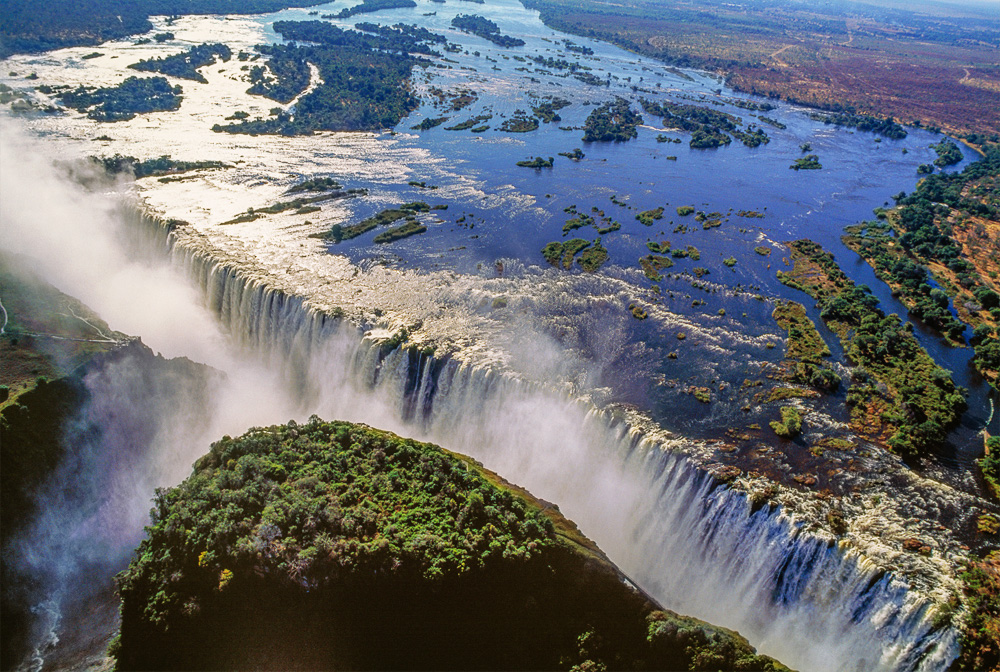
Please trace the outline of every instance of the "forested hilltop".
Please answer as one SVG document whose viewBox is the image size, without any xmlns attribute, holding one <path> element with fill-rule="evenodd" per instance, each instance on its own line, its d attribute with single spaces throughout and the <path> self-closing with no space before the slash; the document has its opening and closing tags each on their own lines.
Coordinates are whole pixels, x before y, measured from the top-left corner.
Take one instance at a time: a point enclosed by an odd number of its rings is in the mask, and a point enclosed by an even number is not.
<svg viewBox="0 0 1000 672">
<path fill-rule="evenodd" d="M 122 599 L 121 635 L 111 648 L 119 669 L 526 669 L 788 669 L 771 659 L 757 654 L 739 634 L 665 611 L 631 587 L 597 547 L 551 505 L 506 482 L 467 457 L 361 425 L 312 419 L 307 423 L 253 429 L 240 438 L 224 438 L 196 463 L 194 474 L 176 488 L 157 491 L 152 523 L 129 568 L 116 578 Z"/>
</svg>

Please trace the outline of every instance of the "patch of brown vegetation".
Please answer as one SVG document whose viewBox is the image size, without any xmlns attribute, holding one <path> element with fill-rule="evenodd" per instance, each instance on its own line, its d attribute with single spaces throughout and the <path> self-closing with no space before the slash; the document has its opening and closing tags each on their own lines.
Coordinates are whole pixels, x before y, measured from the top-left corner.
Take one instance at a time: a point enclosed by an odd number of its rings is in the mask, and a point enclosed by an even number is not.
<svg viewBox="0 0 1000 672">
<path fill-rule="evenodd" d="M 726 73 L 729 84 L 737 90 L 780 98 L 822 108 L 853 107 L 856 111 L 941 127 L 952 132 L 1000 132 L 1000 54 L 995 47 L 1000 31 L 986 18 L 926 12 L 918 7 L 904 13 L 886 9 L 871 11 L 871 18 L 862 19 L 804 3 L 773 6 L 724 5 L 703 0 L 618 0 L 614 4 L 588 0 L 522 0 L 527 7 L 540 10 L 543 21 L 560 30 L 606 40 L 619 46 L 678 65 L 699 67 Z"/>
</svg>

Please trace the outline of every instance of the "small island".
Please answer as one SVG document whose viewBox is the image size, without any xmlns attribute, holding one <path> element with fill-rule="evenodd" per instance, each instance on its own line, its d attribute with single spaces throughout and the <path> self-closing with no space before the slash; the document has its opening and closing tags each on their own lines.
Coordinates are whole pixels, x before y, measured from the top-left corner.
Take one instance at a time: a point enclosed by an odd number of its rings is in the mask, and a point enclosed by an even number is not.
<svg viewBox="0 0 1000 672">
<path fill-rule="evenodd" d="M 502 47 L 516 47 L 525 45 L 524 40 L 508 36 L 501 33 L 498 25 L 493 21 L 477 15 L 465 15 L 461 14 L 452 19 L 451 25 L 461 30 L 478 36 Z"/>
<path fill-rule="evenodd" d="M 817 155 L 813 154 L 809 154 L 804 157 L 797 158 L 789 168 L 797 171 L 802 170 L 817 170 L 822 168 Z"/>
<path fill-rule="evenodd" d="M 165 57 L 142 60 L 127 67 L 133 69 L 148 72 L 154 72 L 175 77 L 187 79 L 203 83 L 208 83 L 204 76 L 199 73 L 197 69 L 213 64 L 219 57 L 223 61 L 228 61 L 232 56 L 232 51 L 228 46 L 218 43 L 211 43 L 193 47 L 187 52 Z"/>
<path fill-rule="evenodd" d="M 517 167 L 524 167 L 537 169 L 539 170 L 543 168 L 552 168 L 554 163 L 554 157 L 549 157 L 546 159 L 542 157 L 536 157 L 532 160 L 523 160 L 516 163 Z"/>
<path fill-rule="evenodd" d="M 133 76 L 126 79 L 118 86 L 101 88 L 83 87 L 62 93 L 57 96 L 65 105 L 81 112 L 86 112 L 88 118 L 101 122 L 118 122 L 133 119 L 136 115 L 162 111 L 171 111 L 179 109 L 182 99 L 182 88 L 178 86 L 171 86 L 165 77 L 138 78 Z"/>
</svg>

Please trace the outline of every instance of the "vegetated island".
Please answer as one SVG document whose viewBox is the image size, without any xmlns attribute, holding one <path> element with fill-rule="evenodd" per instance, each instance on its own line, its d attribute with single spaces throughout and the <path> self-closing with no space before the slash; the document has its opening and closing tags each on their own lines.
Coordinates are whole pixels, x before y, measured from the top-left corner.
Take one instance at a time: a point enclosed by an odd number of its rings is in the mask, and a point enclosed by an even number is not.
<svg viewBox="0 0 1000 672">
<path fill-rule="evenodd" d="M 226 225 L 245 223 L 254 221 L 268 214 L 275 214 L 292 210 L 297 214 L 308 214 L 322 209 L 315 204 L 328 201 L 354 198 L 367 195 L 367 188 L 358 188 L 344 189 L 334 178 L 324 177 L 308 179 L 288 189 L 285 194 L 308 193 L 319 193 L 314 196 L 305 196 L 259 208 L 251 208 L 231 219 L 220 223 Z"/>
<path fill-rule="evenodd" d="M 570 270 L 575 256 L 579 254 L 577 262 L 585 272 L 596 272 L 608 259 L 608 252 L 601 244 L 601 239 L 591 242 L 581 238 L 575 238 L 563 242 L 557 241 L 550 242 L 543 248 L 542 253 L 547 262 L 555 266 Z"/>
<path fill-rule="evenodd" d="M 661 609 L 629 584 L 607 557 L 551 504 L 543 502 L 467 457 L 361 425 L 312 419 L 306 423 L 252 429 L 239 438 L 223 437 L 195 464 L 193 474 L 176 488 L 157 490 L 151 524 L 128 569 L 115 577 L 122 600 L 120 637 L 110 647 L 119 669 L 248 669 L 554 669 L 578 664 L 583 669 L 702 669 L 709 660 L 713 669 L 787 670 L 780 663 L 756 653 L 739 634 Z"/>
<path fill-rule="evenodd" d="M 591 213 L 589 214 L 578 211 L 575 204 L 563 208 L 564 212 L 574 216 L 566 222 L 562 228 L 563 234 L 565 235 L 574 230 L 588 226 L 592 226 L 600 236 L 617 231 L 621 229 L 621 224 L 603 211 L 594 206 L 591 209 Z"/>
<path fill-rule="evenodd" d="M 628 50 L 675 65 L 725 73 L 727 85 L 739 91 L 768 96 L 866 120 L 858 125 L 879 125 L 890 117 L 930 126 L 944 126 L 958 132 L 1000 132 L 1000 118 L 994 113 L 1000 103 L 996 69 L 996 19 L 985 11 L 941 12 L 915 6 L 900 7 L 868 6 L 864 26 L 854 23 L 854 12 L 841 5 L 811 6 L 783 3 L 779 13 L 767 5 L 721 4 L 712 0 L 664 0 L 660 2 L 622 2 L 610 4 L 593 0 L 525 0 L 525 6 L 540 11 L 541 19 L 553 29 L 611 42 Z"/>
<path fill-rule="evenodd" d="M 451 25 L 461 30 L 478 36 L 502 47 L 516 47 L 525 45 L 525 40 L 501 34 L 498 24 L 481 16 L 461 14 L 452 19 Z"/>
<path fill-rule="evenodd" d="M 771 314 L 778 325 L 787 332 L 785 359 L 781 364 L 781 378 L 789 382 L 812 386 L 826 392 L 836 391 L 841 382 L 840 377 L 831 368 L 828 360 L 831 352 L 802 304 L 792 301 L 779 301 Z"/>
<path fill-rule="evenodd" d="M 552 168 L 554 164 L 554 157 L 542 158 L 544 157 L 536 157 L 531 160 L 524 160 L 516 162 L 517 166 L 537 169 L 539 170 L 543 168 Z"/>
<path fill-rule="evenodd" d="M 426 227 L 419 231 L 417 225 L 417 213 L 427 213 L 433 210 L 442 210 L 448 206 L 442 205 L 430 206 L 426 202 L 415 201 L 410 203 L 403 204 L 395 208 L 388 208 L 356 224 L 344 226 L 339 224 L 333 225 L 329 231 L 311 236 L 338 243 L 357 237 L 378 227 L 390 225 L 401 219 L 405 219 L 410 226 L 405 225 L 395 230 L 391 234 L 375 242 L 388 242 L 426 231 Z"/>
<path fill-rule="evenodd" d="M 618 98 L 614 101 L 605 103 L 591 111 L 585 122 L 583 140 L 585 142 L 607 141 L 622 142 L 636 138 L 638 134 L 636 127 L 642 123 L 642 117 L 631 109 L 630 103 L 622 98 Z"/>
<path fill-rule="evenodd" d="M 182 89 L 179 85 L 171 86 L 165 77 L 138 78 L 134 76 L 126 79 L 118 86 L 98 88 L 82 86 L 76 89 L 56 94 L 63 104 L 80 112 L 86 112 L 88 118 L 101 122 L 118 122 L 133 119 L 136 115 L 162 111 L 171 111 L 179 109 L 182 99 Z"/>
<path fill-rule="evenodd" d="M 948 429 L 956 425 L 966 407 L 963 389 L 956 388 L 948 371 L 937 365 L 911 333 L 912 325 L 904 323 L 894 314 L 886 316 L 878 307 L 878 301 L 865 286 L 858 286 L 843 273 L 831 254 L 812 241 L 800 240 L 789 243 L 793 268 L 789 271 L 778 271 L 778 278 L 782 283 L 805 292 L 814 298 L 821 310 L 821 317 L 830 329 L 838 334 L 848 357 L 855 366 L 854 381 L 847 393 L 847 404 L 851 408 L 852 428 L 858 433 L 883 442 L 897 452 L 913 455 L 924 453 L 943 444 Z"/>
<path fill-rule="evenodd" d="M 139 160 L 135 157 L 116 154 L 110 157 L 93 158 L 92 160 L 99 165 L 109 174 L 131 173 L 136 179 L 153 176 L 161 177 L 161 181 L 169 181 L 171 177 L 163 177 L 197 170 L 218 169 L 231 167 L 221 161 L 180 161 L 171 159 L 168 154 L 154 159 Z"/>
<path fill-rule="evenodd" d="M 511 133 L 522 133 L 536 131 L 539 127 L 539 120 L 532 116 L 528 116 L 524 110 L 516 109 L 511 117 L 504 120 L 498 128 L 501 131 Z"/>
<path fill-rule="evenodd" d="M 175 77 L 193 80 L 202 83 L 208 83 L 204 76 L 199 73 L 197 69 L 213 64 L 219 58 L 224 61 L 228 61 L 232 56 L 232 51 L 228 46 L 218 43 L 207 43 L 193 47 L 187 52 L 166 57 L 143 60 L 127 66 L 132 69 L 148 72 L 154 72 Z"/>
<path fill-rule="evenodd" d="M 843 241 L 870 264 L 880 279 L 888 284 L 913 314 L 957 345 L 964 344 L 965 324 L 972 327 L 971 345 L 976 349 L 972 364 L 994 388 L 1000 388 L 1000 260 L 997 255 L 1000 244 L 1000 144 L 985 143 L 985 157 L 955 174 L 935 174 L 922 179 L 913 193 L 896 195 L 897 207 L 889 210 L 876 209 L 877 219 L 847 229 Z"/>
<path fill-rule="evenodd" d="M 934 165 L 941 167 L 945 167 L 957 164 L 962 161 L 964 157 L 962 152 L 958 146 L 947 137 L 938 143 L 932 146 L 938 156 L 934 161 Z"/>
<path fill-rule="evenodd" d="M 427 43 L 435 40 L 407 27 L 371 34 L 338 28 L 325 22 L 315 21 L 300 22 L 278 21 L 273 24 L 273 29 L 292 44 L 259 46 L 257 50 L 268 57 L 266 66 L 254 66 L 250 74 L 253 85 L 249 91 L 286 104 L 305 90 L 310 81 L 310 64 L 318 68 L 322 83 L 296 102 L 294 113 L 279 110 L 268 119 L 245 120 L 238 123 L 213 126 L 213 130 L 233 133 L 297 135 L 320 130 L 343 131 L 377 130 L 394 126 L 420 104 L 409 88 L 412 67 L 423 62 L 410 54 L 432 52 Z M 306 47 L 296 42 L 310 43 Z"/>
<path fill-rule="evenodd" d="M 292 7 L 303 7 L 318 4 L 317 0 L 241 0 L 238 4 L 228 0 L 145 0 L 141 3 L 124 0 L 103 0 L 99 2 L 81 2 L 77 0 L 51 0 L 41 3 L 30 0 L 6 0 L 0 19 L 0 59 L 15 53 L 34 53 L 72 46 L 95 45 L 152 30 L 153 26 L 147 17 L 154 16 L 256 14 L 269 13 Z M 161 33 L 156 36 L 156 42 L 172 39 L 174 35 Z"/>
<path fill-rule="evenodd" d="M 818 159 L 818 156 L 814 154 L 809 154 L 804 157 L 796 158 L 793 164 L 789 166 L 789 168 L 797 171 L 802 170 L 815 170 L 822 169 L 822 166 Z"/>
<path fill-rule="evenodd" d="M 357 14 L 370 13 L 390 9 L 409 8 L 417 6 L 414 0 L 365 0 L 360 4 L 346 8 L 335 14 L 326 15 L 322 18 L 348 18 Z"/>
<path fill-rule="evenodd" d="M 661 118 L 664 125 L 685 130 L 691 132 L 690 148 L 705 149 L 723 146 L 731 143 L 731 135 L 750 147 L 756 147 L 770 142 L 769 136 L 761 129 L 752 124 L 744 130 L 739 129 L 740 118 L 728 113 L 697 105 L 668 102 L 657 102 L 641 97 L 640 102 L 645 112 Z"/>
</svg>

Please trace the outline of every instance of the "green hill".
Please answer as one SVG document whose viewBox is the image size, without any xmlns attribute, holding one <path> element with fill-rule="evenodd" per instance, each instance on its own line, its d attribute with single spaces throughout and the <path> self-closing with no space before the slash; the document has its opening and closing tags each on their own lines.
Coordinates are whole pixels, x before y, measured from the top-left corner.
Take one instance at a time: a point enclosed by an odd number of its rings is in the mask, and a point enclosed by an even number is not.
<svg viewBox="0 0 1000 672">
<path fill-rule="evenodd" d="M 236 439 L 225 437 L 196 463 L 193 475 L 176 488 L 157 491 L 152 523 L 129 568 L 116 578 L 123 605 L 120 638 L 111 647 L 120 669 L 571 669 L 707 669 L 784 670 L 784 666 L 757 654 L 739 634 L 663 610 L 625 581 L 619 570 L 553 506 L 506 482 L 471 459 L 369 427 L 314 419 L 307 424 L 254 429 Z"/>
</svg>

